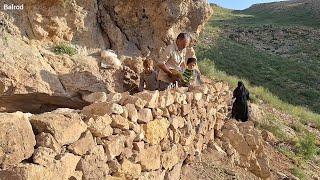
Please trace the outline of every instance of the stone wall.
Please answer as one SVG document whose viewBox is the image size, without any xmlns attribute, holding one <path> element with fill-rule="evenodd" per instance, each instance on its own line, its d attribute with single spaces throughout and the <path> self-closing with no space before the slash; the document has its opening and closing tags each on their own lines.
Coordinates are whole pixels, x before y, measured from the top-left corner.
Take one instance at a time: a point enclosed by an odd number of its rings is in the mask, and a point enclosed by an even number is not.
<svg viewBox="0 0 320 180">
<path fill-rule="evenodd" d="M 152 92 L 146 91 L 133 95 L 126 93 L 113 93 L 109 94 L 99 93 L 90 94 L 84 98 L 92 104 L 78 111 L 70 109 L 58 109 L 54 111 L 36 115 L 20 113 L 0 113 L 0 138 L 1 142 L 0 151 L 0 179 L 157 179 L 179 179 L 182 166 L 192 162 L 196 158 L 200 156 L 202 151 L 214 143 L 215 132 L 220 131 L 228 112 L 228 103 L 230 99 L 230 92 L 227 84 L 219 82 L 214 82 L 200 87 L 171 89 L 163 92 L 156 91 Z M 21 126 L 22 121 L 25 125 Z"/>
</svg>

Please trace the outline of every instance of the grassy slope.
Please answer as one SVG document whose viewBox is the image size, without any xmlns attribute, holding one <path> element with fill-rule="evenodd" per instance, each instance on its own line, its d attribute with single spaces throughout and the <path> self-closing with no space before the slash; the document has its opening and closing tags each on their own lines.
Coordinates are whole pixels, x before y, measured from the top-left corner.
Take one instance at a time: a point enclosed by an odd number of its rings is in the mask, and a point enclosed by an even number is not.
<svg viewBox="0 0 320 180">
<path fill-rule="evenodd" d="M 252 19 L 253 23 L 248 26 L 244 24 L 231 23 L 240 18 L 245 18 L 253 15 L 235 13 L 229 10 L 214 6 L 214 13 L 213 17 L 207 26 L 203 34 L 197 47 L 197 51 L 199 59 L 209 59 L 213 61 L 217 71 L 223 71 L 228 75 L 222 75 L 230 80 L 229 75 L 248 80 L 249 83 L 255 87 L 250 89 L 255 95 L 276 107 L 289 113 L 299 118 L 304 122 L 315 122 L 320 130 L 320 115 L 312 112 L 320 112 L 320 58 L 312 54 L 315 51 L 309 52 L 310 59 L 307 62 L 295 57 L 285 58 L 272 53 L 262 52 L 247 44 L 241 44 L 220 35 L 224 30 L 231 27 L 240 26 L 250 29 L 253 26 L 262 26 L 258 23 L 259 19 Z M 311 47 L 299 47 L 306 53 Z M 320 48 L 320 42 L 309 46 Z M 233 79 L 233 84 L 236 84 L 236 79 Z M 306 44 L 301 42 L 302 45 Z"/>
<path fill-rule="evenodd" d="M 299 10 L 298 15 L 292 16 L 293 12 L 291 9 L 289 14 L 278 12 L 272 15 L 268 10 L 260 11 L 250 9 L 242 12 L 235 12 L 215 6 L 213 6 L 214 10 L 213 16 L 204 31 L 200 39 L 200 43 L 197 47 L 197 54 L 200 60 L 199 66 L 206 75 L 222 80 L 227 81 L 234 87 L 239 79 L 244 81 L 252 95 L 255 102 L 259 99 L 270 106 L 288 114 L 299 121 L 292 124 L 278 120 L 276 116 L 271 113 L 267 113 L 267 121 L 259 126 L 271 131 L 283 141 L 287 141 L 294 145 L 296 149 L 295 153 L 291 153 L 290 158 L 294 159 L 309 158 L 310 154 L 320 156 L 316 154 L 318 148 L 314 146 L 315 140 L 310 140 L 311 135 L 307 132 L 305 125 L 311 122 L 320 130 L 320 115 L 314 112 L 320 112 L 320 58 L 309 49 L 320 49 L 320 42 L 314 41 L 312 45 L 306 41 L 301 40 L 297 50 L 308 54 L 310 59 L 306 61 L 298 55 L 300 53 L 292 52 L 294 55 L 287 58 L 271 53 L 260 51 L 248 44 L 239 43 L 223 36 L 224 31 L 230 28 L 240 27 L 245 29 L 258 28 L 269 23 L 277 27 L 287 27 L 296 26 L 317 28 L 318 24 L 308 18 L 310 15 Z M 286 137 L 276 123 L 282 123 L 290 127 L 296 131 L 298 138 L 291 140 Z M 301 146 L 306 140 L 309 144 L 305 149 L 301 149 Z M 282 152 L 288 152 L 282 149 L 278 149 Z"/>
</svg>

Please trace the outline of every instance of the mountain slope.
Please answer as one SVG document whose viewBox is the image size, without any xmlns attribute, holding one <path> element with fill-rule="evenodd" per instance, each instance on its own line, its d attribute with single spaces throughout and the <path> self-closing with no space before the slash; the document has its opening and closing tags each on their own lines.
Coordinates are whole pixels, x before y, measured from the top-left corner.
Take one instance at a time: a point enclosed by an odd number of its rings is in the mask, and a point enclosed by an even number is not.
<svg viewBox="0 0 320 180">
<path fill-rule="evenodd" d="M 252 14 L 256 20 L 258 18 L 260 23 L 275 23 L 283 25 L 301 25 L 315 27 L 320 27 L 320 2 L 317 0 L 293 0 L 289 1 L 259 4 L 254 5 L 247 9 L 238 13 Z"/>
<path fill-rule="evenodd" d="M 252 102 L 257 104 L 261 115 L 255 123 L 260 129 L 271 131 L 281 142 L 272 147 L 293 161 L 290 171 L 301 179 L 308 179 L 319 176 L 320 118 L 320 70 L 320 56 L 319 52 L 320 42 L 319 16 L 317 16 L 319 9 L 319 1 L 289 1 L 283 2 L 255 5 L 243 11 L 234 11 L 222 8 L 216 5 L 212 5 L 214 13 L 201 36 L 197 47 L 198 59 L 203 60 L 199 64 L 204 74 L 218 79 L 227 81 L 235 87 L 238 80 L 244 81 L 252 96 Z M 254 104 L 251 109 L 257 109 Z"/>
<path fill-rule="evenodd" d="M 305 26 L 287 26 L 287 24 L 279 24 L 272 19 L 281 20 L 283 16 L 270 16 L 270 23 L 266 24 L 259 19 L 251 18 L 252 14 L 246 14 L 247 10 L 240 12 L 235 12 L 214 6 L 214 14 L 205 31 L 198 47 L 198 55 L 202 58 L 208 58 L 213 59 L 218 68 L 232 75 L 236 75 L 249 80 L 255 85 L 264 87 L 276 95 L 282 100 L 291 104 L 303 106 L 315 112 L 320 113 L 320 81 L 319 77 L 320 73 L 320 53 L 318 50 L 320 47 L 320 30 L 317 28 L 313 28 Z M 237 67 L 241 64 L 241 69 Z M 315 20 L 312 24 L 316 24 Z"/>
</svg>

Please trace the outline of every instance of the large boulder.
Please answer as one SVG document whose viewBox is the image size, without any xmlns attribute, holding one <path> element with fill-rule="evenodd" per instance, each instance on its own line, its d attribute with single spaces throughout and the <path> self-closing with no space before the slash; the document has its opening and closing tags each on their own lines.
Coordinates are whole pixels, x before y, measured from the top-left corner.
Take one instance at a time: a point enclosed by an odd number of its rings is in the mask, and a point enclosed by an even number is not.
<svg viewBox="0 0 320 180">
<path fill-rule="evenodd" d="M 0 149 L 0 167 L 18 164 L 23 160 L 28 158 L 32 155 L 34 151 L 34 147 L 36 144 L 35 137 L 33 133 L 31 125 L 28 119 L 28 115 L 24 114 L 20 112 L 14 113 L 6 113 L 0 114 L 0 140 L 1 144 Z"/>
<path fill-rule="evenodd" d="M 87 126 L 82 120 L 80 115 L 73 111 L 68 109 L 60 109 L 58 110 L 38 115 L 33 115 L 30 119 L 30 121 L 36 133 L 46 132 L 52 134 L 52 135 L 57 141 L 60 145 L 70 144 L 78 140 L 83 132 L 85 132 L 87 128 Z"/>
</svg>

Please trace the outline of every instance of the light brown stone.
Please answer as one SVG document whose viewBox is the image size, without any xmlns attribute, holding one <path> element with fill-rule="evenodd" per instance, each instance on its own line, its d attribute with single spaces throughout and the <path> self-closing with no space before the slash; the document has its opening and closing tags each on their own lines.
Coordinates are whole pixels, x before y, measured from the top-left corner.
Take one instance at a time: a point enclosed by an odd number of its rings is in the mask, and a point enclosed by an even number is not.
<svg viewBox="0 0 320 180">
<path fill-rule="evenodd" d="M 33 115 L 30 120 L 31 123 L 35 131 L 39 133 L 42 132 L 48 132 L 53 135 L 53 136 L 57 141 L 60 145 L 70 144 L 78 140 L 83 132 L 85 132 L 87 128 L 87 125 L 83 122 L 79 114 L 73 112 L 69 112 L 66 108 L 66 112 L 60 111 L 55 111 L 38 115 Z"/>
<path fill-rule="evenodd" d="M 143 171 L 150 171 L 159 169 L 161 164 L 160 156 L 161 154 L 161 147 L 158 145 L 154 145 L 156 146 L 151 146 L 142 150 L 139 154 L 139 158 L 141 166 Z"/>
<path fill-rule="evenodd" d="M 182 167 L 182 163 L 179 163 L 175 165 L 171 171 L 166 172 L 165 179 L 166 180 L 180 180 L 181 173 Z"/>
<path fill-rule="evenodd" d="M 38 147 L 40 146 L 49 148 L 55 151 L 56 152 L 60 152 L 61 148 L 61 146 L 50 133 L 46 133 L 42 132 L 36 136 L 36 146 Z"/>
<path fill-rule="evenodd" d="M 106 102 L 108 102 L 119 103 L 122 98 L 122 94 L 120 93 L 110 93 L 106 95 Z"/>
<path fill-rule="evenodd" d="M 123 112 L 123 108 L 119 104 L 108 102 L 102 102 L 98 103 L 95 103 L 90 105 L 83 108 L 82 113 L 90 117 L 94 115 L 101 116 L 115 114 L 122 114 Z"/>
<path fill-rule="evenodd" d="M 144 108 L 148 102 L 144 100 L 139 97 L 129 95 L 129 96 L 126 97 L 123 103 L 123 105 L 132 104 L 134 104 L 137 109 L 139 110 Z"/>
<path fill-rule="evenodd" d="M 193 99 L 194 99 L 194 95 L 193 92 L 187 92 L 186 96 L 187 94 L 187 103 L 192 103 Z"/>
<path fill-rule="evenodd" d="M 182 105 L 182 116 L 185 116 L 191 112 L 191 104 L 189 103 L 190 104 L 186 104 Z"/>
<path fill-rule="evenodd" d="M 194 100 L 199 101 L 202 99 L 203 94 L 199 92 L 195 92 L 194 95 Z"/>
<path fill-rule="evenodd" d="M 162 118 L 163 112 L 160 108 L 156 108 L 152 109 L 152 114 L 155 119 L 157 119 Z"/>
<path fill-rule="evenodd" d="M 1 141 L 0 150 L 0 167 L 17 164 L 23 160 L 29 158 L 32 154 L 34 150 L 34 146 L 36 145 L 35 137 L 30 123 L 29 123 L 27 115 L 20 112 L 14 113 L 4 113 L 0 114 L 0 143 Z"/>
<path fill-rule="evenodd" d="M 92 179 L 102 179 L 106 178 L 109 172 L 109 168 L 106 162 L 107 162 L 107 158 L 104 154 L 104 151 L 103 146 L 94 146 L 96 147 L 92 148 L 90 152 L 81 159 L 77 167 L 77 170 L 79 170 L 83 172 L 83 179 L 87 180 Z"/>
<path fill-rule="evenodd" d="M 33 158 L 32 158 L 34 163 L 41 165 L 46 167 L 52 165 L 54 163 L 55 159 L 54 159 L 57 154 L 56 153 L 54 150 L 44 147 L 40 147 L 36 149 L 34 153 Z"/>
<path fill-rule="evenodd" d="M 105 151 L 109 161 L 113 159 L 117 156 L 119 156 L 124 149 L 124 145 L 125 139 L 124 141 L 124 136 L 120 136 L 118 135 L 116 136 L 112 136 L 108 137 L 108 140 L 103 140 L 104 144 Z"/>
<path fill-rule="evenodd" d="M 124 148 L 121 154 L 118 159 L 121 161 L 121 160 L 128 159 L 132 159 L 133 155 L 133 152 L 131 147 L 129 147 L 131 148 L 127 147 L 125 148 Z"/>
<path fill-rule="evenodd" d="M 140 131 L 142 132 L 138 133 L 134 140 L 136 142 L 138 142 L 144 140 L 145 136 L 145 132 L 144 131 Z"/>
<path fill-rule="evenodd" d="M 101 102 L 106 102 L 107 98 L 107 96 L 105 92 L 95 92 L 87 95 L 83 95 L 82 98 L 85 101 L 90 103 Z"/>
<path fill-rule="evenodd" d="M 95 143 L 93 137 L 90 131 L 86 131 L 81 135 L 80 139 L 73 143 L 69 146 L 68 145 L 68 150 L 69 150 L 73 153 L 80 156 L 85 154 L 91 149 L 97 145 Z"/>
<path fill-rule="evenodd" d="M 111 127 L 116 128 L 118 128 L 124 130 L 128 130 L 129 128 L 129 123 L 128 119 L 125 118 L 120 115 L 112 115 L 112 120 Z"/>
<path fill-rule="evenodd" d="M 126 107 L 128 111 L 128 115 L 129 119 L 133 122 L 137 122 L 138 118 L 138 113 L 136 108 L 134 104 L 126 104 L 125 107 Z"/>
<path fill-rule="evenodd" d="M 176 129 L 184 127 L 185 123 L 185 119 L 182 117 L 180 116 L 176 116 L 178 117 L 173 117 L 172 120 L 171 124 L 174 129 Z"/>
<path fill-rule="evenodd" d="M 164 91 L 160 93 L 159 104 L 161 108 L 164 108 L 174 103 L 175 99 L 174 95 L 170 92 L 172 91 L 167 90 L 169 91 Z"/>
<path fill-rule="evenodd" d="M 98 137 L 106 137 L 112 135 L 113 131 L 113 130 L 110 125 L 112 121 L 112 119 L 109 115 L 105 115 L 103 116 L 99 116 L 91 118 L 87 121 L 88 128 L 93 135 L 93 136 Z"/>
<path fill-rule="evenodd" d="M 261 133 L 263 140 L 270 143 L 275 143 L 277 140 L 275 136 L 270 132 L 266 130 L 263 130 Z"/>
<path fill-rule="evenodd" d="M 177 146 L 173 146 L 171 150 L 166 152 L 163 152 L 161 156 L 161 158 L 162 166 L 167 170 L 171 170 L 173 166 L 176 166 L 174 165 L 178 164 L 180 158 L 179 158 L 178 154 L 178 150 Z"/>
<path fill-rule="evenodd" d="M 60 155 L 57 159 L 57 156 L 54 162 L 54 163 L 47 167 L 40 165 L 26 163 L 17 165 L 17 166 L 12 168 L 1 171 L 0 172 L 0 179 L 68 179 L 76 174 L 77 174 L 75 170 L 80 158 L 79 156 L 76 156 L 70 153 Z"/>
<path fill-rule="evenodd" d="M 170 114 L 168 108 L 163 108 L 161 109 L 163 112 L 163 116 L 162 114 L 163 117 L 168 118 L 170 117 Z"/>
<path fill-rule="evenodd" d="M 165 137 L 167 133 L 167 128 L 170 126 L 169 121 L 163 118 L 164 119 L 158 119 L 150 122 L 143 126 L 143 130 L 144 130 L 147 142 L 153 145 L 155 144 L 159 144 L 160 141 Z"/>
<path fill-rule="evenodd" d="M 121 169 L 121 166 L 117 159 L 113 159 L 115 160 L 108 160 L 107 162 L 108 166 L 110 169 L 110 174 L 114 174 L 118 173 Z"/>
<path fill-rule="evenodd" d="M 132 149 L 133 145 L 133 142 L 137 134 L 133 131 L 132 130 L 129 130 L 125 131 L 122 133 L 125 137 L 125 147 L 128 147 Z"/>
<path fill-rule="evenodd" d="M 177 92 L 175 94 L 175 103 L 182 104 L 184 103 L 182 102 L 185 102 L 187 98 L 187 95 L 185 93 L 181 93 Z"/>
<path fill-rule="evenodd" d="M 123 108 L 123 114 L 122 112 L 121 116 L 127 119 L 129 118 L 129 114 L 128 110 L 125 106 L 121 107 Z"/>
<path fill-rule="evenodd" d="M 141 142 L 134 142 L 133 145 L 133 150 L 135 150 L 139 152 L 141 152 L 144 148 L 144 142 L 140 141 Z"/>
<path fill-rule="evenodd" d="M 158 170 L 158 171 L 145 172 L 141 173 L 141 177 L 140 175 L 139 180 L 164 180 L 165 172 L 166 171 L 162 171 Z"/>
<path fill-rule="evenodd" d="M 136 94 L 135 96 L 137 96 L 147 102 L 146 107 L 150 108 L 154 108 L 158 107 L 159 101 L 159 91 L 157 90 L 155 91 L 144 91 Z"/>
<path fill-rule="evenodd" d="M 138 123 L 147 123 L 153 120 L 153 117 L 151 109 L 145 108 L 144 109 L 140 109 L 138 113 Z"/>
<path fill-rule="evenodd" d="M 140 176 L 141 172 L 141 168 L 140 164 L 137 164 L 133 163 L 130 161 L 126 159 L 125 158 L 121 164 L 121 167 L 120 174 L 123 174 L 126 178 L 131 179 L 138 178 Z"/>
</svg>

